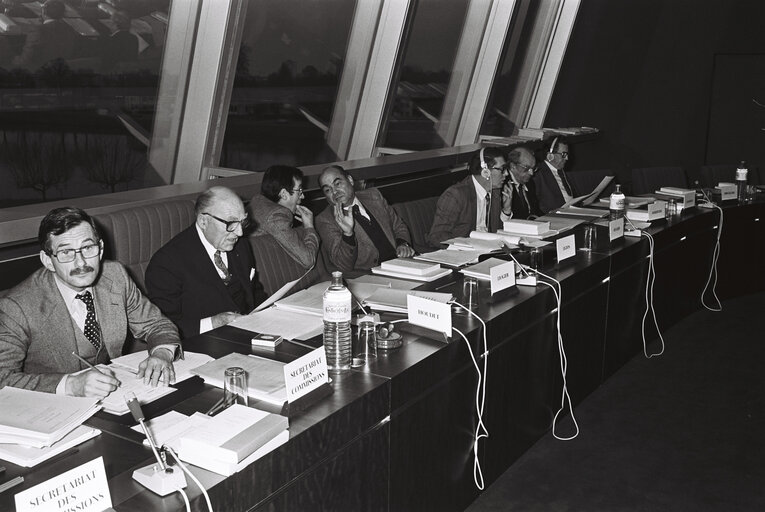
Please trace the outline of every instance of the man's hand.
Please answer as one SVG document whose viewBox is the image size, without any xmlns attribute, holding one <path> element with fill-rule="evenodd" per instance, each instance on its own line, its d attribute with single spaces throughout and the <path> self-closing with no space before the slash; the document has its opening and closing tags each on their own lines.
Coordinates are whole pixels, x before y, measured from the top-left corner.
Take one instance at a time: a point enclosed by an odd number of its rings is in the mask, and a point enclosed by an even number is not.
<svg viewBox="0 0 765 512">
<path fill-rule="evenodd" d="M 100 371 L 91 369 L 75 375 L 68 375 L 65 387 L 65 394 L 70 396 L 93 397 L 104 398 L 119 387 L 121 383 L 108 368 L 101 368 Z"/>
<path fill-rule="evenodd" d="M 509 180 L 504 183 L 502 190 L 502 211 L 504 214 L 509 216 L 512 215 L 512 203 L 513 185 Z"/>
<path fill-rule="evenodd" d="M 163 348 L 155 349 L 151 356 L 140 363 L 138 370 L 137 378 L 143 378 L 145 384 L 156 387 L 161 379 L 164 385 L 169 385 L 175 381 L 175 375 L 172 362 L 174 354 Z"/>
<path fill-rule="evenodd" d="M 334 204 L 334 217 L 336 222 L 345 236 L 349 236 L 353 235 L 355 223 L 351 209 L 346 212 L 340 204 Z"/>
<path fill-rule="evenodd" d="M 226 325 L 230 323 L 241 316 L 243 316 L 238 313 L 232 312 L 225 312 L 217 314 L 211 317 L 212 329 L 217 328 Z"/>
<path fill-rule="evenodd" d="M 312 211 L 308 208 L 302 205 L 297 205 L 295 215 L 302 223 L 304 227 L 309 228 L 314 228 L 314 216 Z"/>
<path fill-rule="evenodd" d="M 407 243 L 403 243 L 398 245 L 396 249 L 397 257 L 402 258 L 409 258 L 415 256 L 415 250 Z"/>
</svg>

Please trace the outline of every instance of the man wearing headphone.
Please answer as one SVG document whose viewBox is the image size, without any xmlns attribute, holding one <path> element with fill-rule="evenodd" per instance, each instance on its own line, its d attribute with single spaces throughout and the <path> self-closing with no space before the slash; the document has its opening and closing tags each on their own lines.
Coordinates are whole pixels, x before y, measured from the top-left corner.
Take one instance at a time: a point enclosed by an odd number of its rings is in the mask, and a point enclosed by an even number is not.
<svg viewBox="0 0 765 512">
<path fill-rule="evenodd" d="M 432 226 L 426 238 L 429 245 L 436 248 L 445 240 L 455 237 L 466 237 L 473 231 L 493 232 L 502 227 L 501 221 L 502 197 L 501 192 L 504 182 L 509 176 L 503 152 L 497 148 L 483 148 L 472 157 L 468 169 L 470 173 L 466 178 L 445 190 L 439 198 Z"/>
<path fill-rule="evenodd" d="M 564 168 L 568 162 L 569 154 L 569 148 L 566 141 L 556 137 L 552 142 L 548 151 L 545 156 L 545 165 L 540 167 L 534 178 L 540 209 L 545 213 L 555 210 L 578 195 L 568 180 Z"/>
</svg>

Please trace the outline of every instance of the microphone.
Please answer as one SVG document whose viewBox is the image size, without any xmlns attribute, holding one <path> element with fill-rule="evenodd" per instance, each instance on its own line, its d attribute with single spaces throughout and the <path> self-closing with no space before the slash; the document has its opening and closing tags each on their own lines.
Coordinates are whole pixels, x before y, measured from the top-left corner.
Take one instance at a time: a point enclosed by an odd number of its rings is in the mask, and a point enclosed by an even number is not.
<svg viewBox="0 0 765 512">
<path fill-rule="evenodd" d="M 505 248 L 505 253 L 513 260 L 520 270 L 524 277 L 516 277 L 516 284 L 524 286 L 537 286 L 537 279 L 536 275 L 532 275 L 526 270 L 525 266 L 520 263 L 514 256 L 509 246 L 503 241 Z"/>
<path fill-rule="evenodd" d="M 130 392 L 123 396 L 132 416 L 140 425 L 146 437 L 158 464 L 151 464 L 142 468 L 135 470 L 132 475 L 133 479 L 146 487 L 153 492 L 161 496 L 165 496 L 171 492 L 187 487 L 186 479 L 183 472 L 175 470 L 167 465 L 163 457 L 161 457 L 151 433 L 145 424 L 145 415 L 142 410 L 140 403 L 134 393 Z"/>
</svg>

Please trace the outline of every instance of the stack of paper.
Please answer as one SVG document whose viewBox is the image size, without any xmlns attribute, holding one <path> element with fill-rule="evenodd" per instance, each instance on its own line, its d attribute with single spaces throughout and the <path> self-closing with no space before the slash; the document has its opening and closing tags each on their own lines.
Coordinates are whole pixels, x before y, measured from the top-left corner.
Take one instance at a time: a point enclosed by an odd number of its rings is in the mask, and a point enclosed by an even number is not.
<svg viewBox="0 0 765 512">
<path fill-rule="evenodd" d="M 555 213 L 568 216 L 590 218 L 598 218 L 605 217 L 609 213 L 607 209 L 587 208 L 572 206 L 562 207 Z"/>
<path fill-rule="evenodd" d="M 517 219 L 514 219 L 503 222 L 504 232 L 525 235 L 541 235 L 550 231 L 550 223 L 542 221 Z"/>
<path fill-rule="evenodd" d="M 460 267 L 473 262 L 476 262 L 481 255 L 484 254 L 483 251 L 467 250 L 459 250 L 443 249 L 441 250 L 435 251 L 415 256 L 416 259 L 420 260 L 433 262 L 452 267 Z"/>
<path fill-rule="evenodd" d="M 219 359 L 210 362 L 191 371 L 204 379 L 206 383 L 223 389 L 223 379 L 225 370 L 230 367 L 242 367 L 247 374 L 248 395 L 253 398 L 281 406 L 287 401 L 287 395 L 283 370 L 285 363 L 253 355 L 245 355 L 237 353 L 231 353 Z"/>
<path fill-rule="evenodd" d="M 97 398 L 76 397 L 33 391 L 6 386 L 0 390 L 0 443 L 16 443 L 40 448 L 51 445 L 78 427 L 87 419 L 100 409 Z"/>
<path fill-rule="evenodd" d="M 0 444 L 0 459 L 4 460 L 23 467 L 32 467 L 51 458 L 100 434 L 100 430 L 83 425 L 80 425 L 73 430 L 58 441 L 49 446 L 40 448 L 36 447 L 17 444 Z"/>
<path fill-rule="evenodd" d="M 276 307 L 272 307 L 239 317 L 228 325 L 256 333 L 264 333 L 277 334 L 288 340 L 304 340 L 309 339 L 321 333 L 323 328 L 323 321 L 322 316 L 301 312 L 292 311 Z"/>
<path fill-rule="evenodd" d="M 385 271 L 408 275 L 423 276 L 440 270 L 440 265 L 436 263 L 431 263 L 415 260 L 408 258 L 397 258 L 382 262 L 380 266 Z"/>
<path fill-rule="evenodd" d="M 142 378 L 137 378 L 137 369 L 136 371 L 117 365 L 110 365 L 109 368 L 120 382 L 120 386 L 106 397 L 102 401 L 103 410 L 111 414 L 118 415 L 128 414 L 129 410 L 125 400 L 125 395 L 133 393 L 141 405 L 150 403 L 155 400 L 176 391 L 176 389 L 165 385 L 161 382 L 155 387 L 144 383 Z"/>
<path fill-rule="evenodd" d="M 398 290 L 394 289 L 380 288 L 365 301 L 365 305 L 377 311 L 383 311 L 401 313 L 407 313 L 407 295 L 412 295 L 426 298 L 440 302 L 446 303 L 453 299 L 452 295 L 448 293 L 406 290 Z"/>
<path fill-rule="evenodd" d="M 490 258 L 475 265 L 470 266 L 463 269 L 461 271 L 464 275 L 487 281 L 490 280 L 490 269 L 495 266 L 507 263 L 509 262 L 495 258 Z"/>
<path fill-rule="evenodd" d="M 274 303 L 275 307 L 282 310 L 308 314 L 316 316 L 323 317 L 323 295 L 331 283 L 328 280 L 314 285 L 308 288 L 295 293 L 279 300 Z"/>
<path fill-rule="evenodd" d="M 173 362 L 175 374 L 175 382 L 177 383 L 187 379 L 194 375 L 191 370 L 208 362 L 214 359 L 210 356 L 205 354 L 192 352 L 188 351 L 184 351 L 184 358 Z M 112 360 L 110 367 L 118 366 L 126 369 L 137 374 L 140 363 L 147 358 L 147 351 L 142 351 L 118 357 Z"/>
<path fill-rule="evenodd" d="M 409 290 L 419 285 L 415 282 L 407 280 L 398 279 L 386 276 L 374 275 L 364 275 L 346 281 L 348 287 L 355 299 L 362 302 L 379 288 L 389 288 Z"/>
<path fill-rule="evenodd" d="M 405 279 L 409 279 L 417 281 L 428 282 L 432 281 L 448 275 L 453 271 L 450 269 L 442 269 L 439 264 L 435 270 L 421 275 L 408 274 L 395 271 L 384 270 L 381 266 L 371 268 L 372 273 L 375 274 L 383 275 Z"/>
<path fill-rule="evenodd" d="M 550 230 L 558 234 L 559 234 L 575 227 L 580 224 L 586 222 L 585 220 L 566 217 L 562 217 L 549 215 L 545 215 L 536 219 L 542 221 L 549 222 Z"/>
</svg>

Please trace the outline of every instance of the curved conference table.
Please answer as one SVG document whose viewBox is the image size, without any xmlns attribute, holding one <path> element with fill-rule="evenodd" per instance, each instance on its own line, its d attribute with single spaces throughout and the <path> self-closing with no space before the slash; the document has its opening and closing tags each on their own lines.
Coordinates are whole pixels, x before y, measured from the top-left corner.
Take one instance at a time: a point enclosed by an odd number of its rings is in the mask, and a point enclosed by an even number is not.
<svg viewBox="0 0 765 512">
<path fill-rule="evenodd" d="M 382 353 L 369 367 L 333 377 L 332 394 L 319 400 L 290 420 L 290 441 L 229 478 L 195 468 L 194 472 L 208 489 L 215 510 L 462 510 L 479 495 L 473 480 L 473 437 L 477 419 L 475 409 L 476 373 L 465 343 L 456 335 L 449 343 L 407 332 L 402 348 Z M 484 420 L 490 436 L 480 441 L 480 463 L 487 486 L 539 438 L 550 434 L 552 417 L 560 406 L 562 383 L 555 331 L 556 307 L 552 291 L 547 286 L 521 287 L 507 298 L 491 301 L 483 284 L 479 313 L 488 326 L 488 368 Z M 578 252 L 574 258 L 556 264 L 553 252 L 545 254 L 544 272 L 562 282 L 561 330 L 568 359 L 568 389 L 574 406 L 642 349 L 641 324 L 644 309 L 649 245 L 646 238 L 623 238 L 609 244 L 605 228 L 599 228 L 599 246 L 591 253 Z M 671 222 L 657 221 L 649 230 L 655 238 L 655 307 L 660 328 L 666 329 L 701 306 L 700 297 L 710 271 L 719 220 L 719 211 L 696 208 L 682 213 Z M 13 510 L 13 494 L 95 458 L 103 455 L 115 510 L 184 510 L 184 503 L 177 493 L 161 499 L 132 480 L 132 470 L 152 462 L 152 454 L 122 420 L 100 413 L 87 423 L 102 429 L 103 434 L 31 470 L 4 463 L 9 468 L 1 481 L 23 474 L 26 482 L 0 495 L 0 510 Z M 725 206 L 717 291 L 721 299 L 765 289 L 765 243 L 765 202 L 760 199 L 751 204 Z M 247 333 L 227 326 L 183 342 L 186 349 L 218 357 L 233 351 L 265 355 L 287 362 L 309 350 L 286 341 L 272 351 L 251 347 Z M 185 413 L 207 410 L 220 396 L 221 391 L 195 380 L 182 385 L 180 390 L 146 408 L 151 416 L 172 408 Z M 479 322 L 465 316 L 454 315 L 454 326 L 466 333 L 474 352 L 482 352 Z M 460 294 L 461 274 L 455 273 L 428 286 Z M 187 489 L 194 510 L 206 510 L 205 500 L 192 482 Z M 561 436 L 573 433 L 570 418 L 564 417 L 556 430 Z M 646 335 L 655 340 L 655 329 L 649 328 Z M 581 246 L 581 227 L 574 231 Z"/>
</svg>

